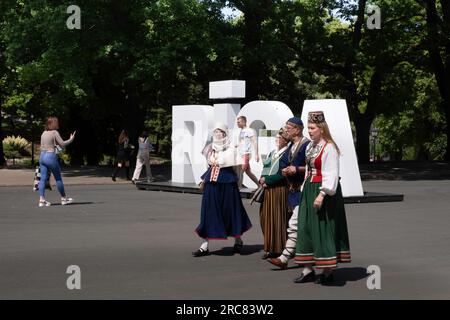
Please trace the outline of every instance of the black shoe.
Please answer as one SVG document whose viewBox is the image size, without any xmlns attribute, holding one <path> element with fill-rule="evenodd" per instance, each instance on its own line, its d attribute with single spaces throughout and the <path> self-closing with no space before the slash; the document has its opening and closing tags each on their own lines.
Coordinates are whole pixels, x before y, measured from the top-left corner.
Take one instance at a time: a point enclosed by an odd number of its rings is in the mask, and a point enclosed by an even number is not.
<svg viewBox="0 0 450 320">
<path fill-rule="evenodd" d="M 295 283 L 302 283 L 311 282 L 315 281 L 315 272 L 313 271 L 305 275 L 302 272 L 301 276 L 295 279 L 294 280 Z"/>
<path fill-rule="evenodd" d="M 112 176 L 112 181 L 116 182 L 114 181 L 116 181 L 116 177 L 114 176 Z"/>
<path fill-rule="evenodd" d="M 263 260 L 265 260 L 269 258 L 274 259 L 274 258 L 278 258 L 281 254 L 276 253 L 272 252 L 266 252 L 262 257 Z"/>
<path fill-rule="evenodd" d="M 319 275 L 315 281 L 315 284 L 328 285 L 332 284 L 334 282 L 334 278 L 333 273 L 331 273 L 328 275 L 327 276 L 322 273 L 322 274 Z"/>
<path fill-rule="evenodd" d="M 207 256 L 211 254 L 210 253 L 208 249 L 206 250 L 201 249 L 203 248 L 200 248 L 196 251 L 191 254 L 195 257 Z"/>
<path fill-rule="evenodd" d="M 243 246 L 243 243 L 239 244 L 235 244 L 233 247 L 233 253 L 237 253 L 241 254 Z"/>
</svg>

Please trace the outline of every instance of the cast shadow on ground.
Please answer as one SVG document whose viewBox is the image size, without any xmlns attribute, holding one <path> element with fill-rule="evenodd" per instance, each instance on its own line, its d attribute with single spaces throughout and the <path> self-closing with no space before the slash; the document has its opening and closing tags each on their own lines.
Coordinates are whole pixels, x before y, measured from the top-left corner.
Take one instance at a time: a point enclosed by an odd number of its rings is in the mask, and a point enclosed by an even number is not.
<svg viewBox="0 0 450 320">
<path fill-rule="evenodd" d="M 257 253 L 263 250 L 263 245 L 246 245 L 245 242 L 242 251 L 240 255 L 241 255 L 245 256 Z M 233 253 L 233 246 L 229 246 L 231 247 L 223 247 L 222 249 L 214 251 L 211 252 L 211 255 L 224 256 L 228 256 L 239 255 L 238 253 Z"/>
<path fill-rule="evenodd" d="M 341 268 L 338 268 L 333 271 L 334 277 L 334 282 L 325 286 L 340 287 L 345 286 L 348 281 L 358 281 L 368 277 L 370 275 L 365 268 L 357 267 L 345 267 Z M 288 269 L 302 269 L 302 267 L 297 265 L 294 263 L 289 266 Z M 278 267 L 274 267 L 270 270 L 275 271 L 284 271 Z M 316 270 L 316 276 L 322 272 Z"/>
<path fill-rule="evenodd" d="M 84 166 L 82 167 L 75 166 L 71 167 L 67 167 L 62 170 L 64 177 L 99 177 L 110 178 L 116 168 L 112 166 Z M 171 175 L 171 167 L 167 165 L 156 165 L 151 165 L 151 171 L 154 177 L 158 177 L 162 181 L 167 180 Z M 125 179 L 125 170 L 124 168 L 118 173 L 117 178 L 120 179 Z M 130 169 L 130 173 L 133 174 L 135 167 L 131 165 Z M 142 173 L 143 175 L 145 172 L 145 168 Z"/>
<path fill-rule="evenodd" d="M 93 204 L 100 204 L 105 202 L 74 202 L 72 203 L 66 206 L 84 205 Z M 63 206 L 59 203 L 52 203 L 52 206 Z"/>
<path fill-rule="evenodd" d="M 342 268 L 338 268 L 333 271 L 334 275 L 334 281 L 332 284 L 326 285 L 328 286 L 337 287 L 341 287 L 345 286 L 348 281 L 352 282 L 361 280 L 366 278 L 371 274 L 368 274 L 366 268 L 356 267 L 344 267 Z"/>
</svg>

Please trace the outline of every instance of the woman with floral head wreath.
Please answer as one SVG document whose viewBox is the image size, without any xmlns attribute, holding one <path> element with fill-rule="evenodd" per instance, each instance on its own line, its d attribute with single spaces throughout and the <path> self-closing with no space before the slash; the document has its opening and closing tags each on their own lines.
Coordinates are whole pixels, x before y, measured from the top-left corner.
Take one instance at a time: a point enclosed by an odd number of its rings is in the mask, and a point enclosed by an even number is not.
<svg viewBox="0 0 450 320">
<path fill-rule="evenodd" d="M 240 253 L 244 244 L 241 239 L 242 234 L 252 226 L 242 202 L 237 183 L 238 178 L 232 167 L 237 165 L 238 158 L 235 148 L 230 142 L 227 125 L 218 122 L 214 127 L 212 144 L 206 148 L 205 154 L 209 167 L 205 174 L 201 177 L 204 183 L 204 190 L 202 199 L 200 224 L 195 231 L 202 239 L 202 243 L 198 250 L 192 253 L 194 257 L 199 257 L 209 255 L 209 240 L 225 240 L 230 236 L 235 238 L 235 243 L 233 249 L 233 253 Z"/>
<path fill-rule="evenodd" d="M 299 220 L 295 261 L 304 267 L 302 274 L 293 282 L 301 283 L 313 281 L 318 284 L 327 285 L 334 281 L 332 270 L 336 268 L 338 263 L 347 263 L 351 261 L 348 233 L 343 198 L 339 181 L 339 163 L 340 151 L 332 137 L 324 116 L 323 112 L 317 111 L 308 113 L 308 132 L 312 141 L 306 149 L 306 167 L 305 180 L 302 187 L 302 198 L 299 213 Z M 324 271 L 316 279 L 313 266 Z"/>
</svg>

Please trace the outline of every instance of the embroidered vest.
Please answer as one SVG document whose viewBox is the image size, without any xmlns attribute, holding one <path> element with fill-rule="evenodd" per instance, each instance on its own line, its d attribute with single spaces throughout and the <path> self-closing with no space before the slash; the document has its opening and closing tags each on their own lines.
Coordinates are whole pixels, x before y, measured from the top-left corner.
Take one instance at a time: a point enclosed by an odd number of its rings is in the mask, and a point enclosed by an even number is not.
<svg viewBox="0 0 450 320">
<path fill-rule="evenodd" d="M 306 156 L 307 158 L 308 170 L 308 174 L 307 178 L 310 178 L 310 181 L 315 183 L 320 182 L 322 182 L 322 169 L 321 171 L 322 163 L 322 159 L 323 153 L 327 144 L 326 142 L 321 149 L 320 151 L 316 149 L 315 151 L 313 146 L 312 148 L 308 151 Z"/>
</svg>

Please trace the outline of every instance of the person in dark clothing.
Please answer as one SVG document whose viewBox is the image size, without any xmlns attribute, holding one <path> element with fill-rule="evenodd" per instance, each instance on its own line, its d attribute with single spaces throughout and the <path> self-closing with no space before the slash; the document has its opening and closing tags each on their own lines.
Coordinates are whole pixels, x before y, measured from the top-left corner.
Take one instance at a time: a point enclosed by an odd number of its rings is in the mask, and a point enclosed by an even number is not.
<svg viewBox="0 0 450 320">
<path fill-rule="evenodd" d="M 290 215 L 289 224 L 287 231 L 287 240 L 282 254 L 277 258 L 273 258 L 267 259 L 268 262 L 282 269 L 287 269 L 288 260 L 294 258 L 297 240 L 297 224 L 299 205 L 301 197 L 301 188 L 304 178 L 306 162 L 305 157 L 306 148 L 310 140 L 303 136 L 303 123 L 301 119 L 294 117 L 288 120 L 285 127 L 286 135 L 291 141 L 291 145 L 284 155 L 284 161 L 280 162 L 287 165 L 282 170 L 282 174 L 288 179 L 288 210 Z"/>
<path fill-rule="evenodd" d="M 126 179 L 131 181 L 130 174 L 130 160 L 133 148 L 134 148 L 129 142 L 129 136 L 127 131 L 123 130 L 119 136 L 118 140 L 117 159 L 117 166 L 112 176 L 112 180 L 115 181 L 118 174 L 123 167 L 125 167 L 126 173 Z"/>
</svg>

